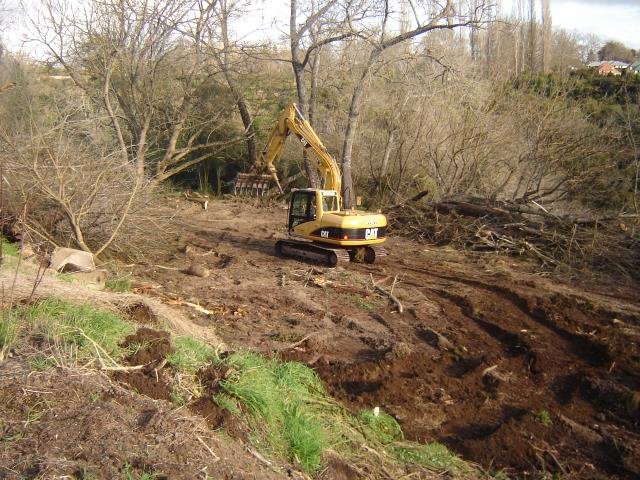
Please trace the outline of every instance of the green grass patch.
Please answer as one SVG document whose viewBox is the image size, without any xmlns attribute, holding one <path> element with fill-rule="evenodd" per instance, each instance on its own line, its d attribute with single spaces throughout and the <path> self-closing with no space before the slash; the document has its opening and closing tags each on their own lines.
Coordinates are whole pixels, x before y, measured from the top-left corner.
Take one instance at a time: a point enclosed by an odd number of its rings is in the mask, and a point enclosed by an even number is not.
<svg viewBox="0 0 640 480">
<path fill-rule="evenodd" d="M 546 409 L 545 411 L 544 409 L 533 413 L 536 420 L 544 426 L 547 427 L 551 425 L 552 423 L 552 419 L 550 414 Z"/>
<path fill-rule="evenodd" d="M 12 346 L 16 339 L 18 334 L 19 328 L 18 320 L 14 312 L 0 311 L 0 352 L 8 350 Z"/>
<path fill-rule="evenodd" d="M 421 465 L 433 470 L 444 471 L 451 471 L 460 470 L 462 462 L 443 445 L 437 442 L 433 442 L 426 445 L 412 444 L 399 445 L 393 448 L 396 457 L 405 463 Z"/>
<path fill-rule="evenodd" d="M 112 278 L 108 279 L 105 283 L 105 287 L 110 290 L 115 292 L 124 293 L 130 292 L 132 287 L 132 280 L 130 276 L 126 275 L 121 277 Z"/>
<path fill-rule="evenodd" d="M 293 362 L 277 362 L 253 353 L 236 353 L 222 362 L 230 373 L 228 378 L 219 383 L 226 396 L 218 395 L 215 400 L 219 405 L 223 403 L 229 404 L 231 399 L 236 400 L 252 415 L 255 443 L 269 453 L 298 462 L 306 472 L 316 472 L 322 464 L 322 452 L 330 447 L 327 429 L 318 408 L 314 406 L 314 400 L 322 400 L 325 396 L 324 389 L 315 372 L 301 364 Z"/>
<path fill-rule="evenodd" d="M 212 347 L 189 336 L 179 336 L 174 341 L 174 353 L 168 357 L 168 362 L 182 372 L 193 374 L 201 367 L 205 365 L 215 358 L 216 352 Z"/>
<path fill-rule="evenodd" d="M 2 245 L 2 254 L 7 256 L 14 257 L 18 257 L 20 252 L 19 246 L 18 244 L 9 242 L 4 236 L 0 235 L 0 242 Z"/>
<path fill-rule="evenodd" d="M 51 357 L 47 357 L 43 355 L 36 355 L 28 358 L 28 363 L 31 369 L 34 370 L 43 371 L 53 367 L 56 365 L 54 361 Z"/>
<path fill-rule="evenodd" d="M 369 312 L 375 310 L 376 306 L 374 302 L 368 301 L 362 296 L 353 293 L 350 297 L 352 303 L 358 308 L 365 311 Z"/>
<path fill-rule="evenodd" d="M 311 369 L 297 362 L 281 362 L 263 357 L 254 353 L 236 353 L 222 360 L 216 360 L 217 365 L 226 371 L 226 378 L 218 384 L 222 392 L 213 397 L 218 405 L 231 411 L 240 410 L 252 429 L 251 442 L 266 454 L 283 457 L 300 465 L 302 469 L 312 474 L 321 470 L 323 453 L 329 449 L 357 463 L 372 451 L 379 452 L 370 460 L 377 462 L 382 458 L 387 466 L 394 465 L 401 471 L 404 465 L 419 465 L 431 470 L 457 472 L 463 463 L 442 445 L 437 443 L 423 445 L 405 440 L 400 425 L 393 417 L 377 409 L 364 411 L 354 416 L 327 394 L 317 374 Z M 369 450 L 363 448 L 365 444 Z"/>
<path fill-rule="evenodd" d="M 67 343 L 75 344 L 78 348 L 79 357 L 95 356 L 95 348 L 86 336 L 97 343 L 113 358 L 123 357 L 127 352 L 119 345 L 123 340 L 125 336 L 133 333 L 135 329 L 133 325 L 125 321 L 117 315 L 109 311 L 95 308 L 88 305 L 75 305 L 56 298 L 51 298 L 36 303 L 27 307 L 22 307 L 16 310 L 16 315 L 26 320 L 49 341 L 62 340 Z"/>
<path fill-rule="evenodd" d="M 369 432 L 374 434 L 376 440 L 384 445 L 403 440 L 403 433 L 401 427 L 393 417 L 381 411 L 367 410 L 359 412 L 359 418 L 369 430 Z"/>
</svg>

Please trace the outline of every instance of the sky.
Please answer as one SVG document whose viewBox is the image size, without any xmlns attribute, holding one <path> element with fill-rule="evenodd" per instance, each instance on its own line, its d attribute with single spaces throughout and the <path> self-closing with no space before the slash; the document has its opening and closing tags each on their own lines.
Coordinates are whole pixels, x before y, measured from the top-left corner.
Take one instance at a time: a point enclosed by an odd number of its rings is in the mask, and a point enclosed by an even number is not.
<svg viewBox="0 0 640 480">
<path fill-rule="evenodd" d="M 640 0 L 550 0 L 552 20 L 554 27 L 576 32 L 596 35 L 604 41 L 614 40 L 622 42 L 628 47 L 640 50 Z M 503 0 L 505 13 L 510 13 L 513 0 Z"/>
<path fill-rule="evenodd" d="M 595 34 L 604 42 L 611 40 L 619 41 L 631 48 L 640 49 L 640 0 L 551 0 L 551 11 L 554 28 L 560 28 L 570 31 L 585 34 Z M 247 21 L 243 21 L 244 29 L 260 29 L 263 36 L 271 36 L 277 39 L 282 38 L 282 29 L 274 29 L 273 15 L 277 13 L 280 18 L 280 26 L 287 21 L 288 0 L 249 0 L 255 13 Z M 24 28 L 17 25 L 4 32 L 2 36 L 5 43 L 13 50 L 20 49 L 23 44 Z M 516 0 L 494 0 L 502 2 L 504 15 L 512 12 L 513 4 Z M 37 5 L 40 0 L 26 0 L 33 5 Z M 4 2 L 17 4 L 19 0 L 4 0 Z M 71 0 L 80 3 L 83 0 Z"/>
</svg>

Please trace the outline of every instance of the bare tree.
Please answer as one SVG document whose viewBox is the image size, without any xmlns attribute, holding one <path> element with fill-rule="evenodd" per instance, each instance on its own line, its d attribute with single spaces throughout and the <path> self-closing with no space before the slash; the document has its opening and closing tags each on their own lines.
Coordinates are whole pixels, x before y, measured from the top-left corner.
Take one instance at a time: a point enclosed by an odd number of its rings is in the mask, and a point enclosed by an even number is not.
<svg viewBox="0 0 640 480">
<path fill-rule="evenodd" d="M 376 65 L 382 58 L 385 53 L 394 47 L 429 32 L 440 30 L 448 30 L 482 24 L 485 20 L 484 16 L 487 5 L 484 1 L 478 3 L 468 10 L 464 11 L 457 11 L 452 0 L 441 2 L 426 1 L 422 2 L 413 1 L 409 2 L 414 16 L 411 29 L 401 33 L 393 33 L 391 23 L 393 12 L 390 1 L 386 0 L 381 5 L 379 18 L 380 22 L 375 30 L 370 32 L 367 38 L 370 48 L 368 52 L 368 56 L 358 77 L 351 96 L 346 129 L 344 135 L 341 163 L 343 176 L 343 196 L 346 209 L 355 205 L 355 194 L 353 186 L 352 165 L 352 154 L 359 115 L 362 102 L 364 98 L 367 82 Z"/>
<path fill-rule="evenodd" d="M 54 61 L 63 66 L 78 87 L 106 112 L 122 156 L 134 163 L 139 176 L 147 175 L 160 182 L 210 157 L 212 148 L 219 147 L 221 142 L 200 139 L 215 126 L 215 112 L 207 112 L 209 117 L 194 114 L 195 103 L 216 72 L 204 50 L 203 34 L 205 23 L 212 21 L 216 0 L 156 0 L 150 1 L 128 0 L 88 1 L 78 8 L 63 0 L 44 0 L 38 17 L 31 21 L 39 42 L 44 45 Z"/>
<path fill-rule="evenodd" d="M 112 246 L 123 230 L 123 226 L 135 205 L 140 201 L 143 188 L 142 180 L 136 173 L 133 165 L 96 139 L 94 128 L 94 119 L 84 117 L 84 111 L 66 111 L 52 126 L 42 125 L 36 121 L 37 113 L 32 111 L 28 130 L 12 134 L 4 130 L 0 131 L 0 159 L 6 167 L 5 176 L 9 197 L 15 210 L 26 212 L 24 223 L 27 235 L 37 241 L 58 246 L 62 245 L 69 246 L 69 239 L 74 247 L 99 255 Z"/>
<path fill-rule="evenodd" d="M 550 0 L 542 0 L 542 69 L 543 73 L 547 73 L 550 71 L 552 59 L 552 43 L 553 39 L 552 22 L 550 4 Z"/>
<path fill-rule="evenodd" d="M 245 140 L 247 145 L 248 159 L 250 164 L 255 164 L 257 157 L 257 151 L 254 125 L 248 101 L 238 80 L 238 67 L 240 63 L 239 53 L 243 46 L 234 43 L 229 30 L 232 17 L 242 17 L 245 6 L 247 0 L 220 0 L 216 11 L 217 21 L 215 25 L 209 24 L 208 29 L 210 42 L 208 46 L 224 76 L 226 82 L 233 96 L 243 123 Z"/>
<path fill-rule="evenodd" d="M 290 0 L 289 38 L 291 57 L 291 62 L 295 80 L 299 107 L 302 113 L 309 116 L 310 124 L 314 126 L 315 114 L 315 102 L 317 91 L 317 80 L 320 58 L 319 54 L 322 47 L 351 37 L 356 34 L 352 27 L 354 22 L 364 14 L 365 4 L 356 0 L 311 0 L 305 3 L 298 0 Z M 316 167 L 305 151 L 304 156 L 305 169 L 311 185 L 316 188 L 320 186 Z M 305 73 L 311 63 L 311 95 L 308 94 Z"/>
</svg>

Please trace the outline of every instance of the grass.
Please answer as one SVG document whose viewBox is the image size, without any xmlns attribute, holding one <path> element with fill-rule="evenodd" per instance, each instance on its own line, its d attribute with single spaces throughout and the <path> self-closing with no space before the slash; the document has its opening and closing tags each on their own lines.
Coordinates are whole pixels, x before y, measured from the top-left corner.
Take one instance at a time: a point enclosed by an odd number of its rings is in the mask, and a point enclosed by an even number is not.
<svg viewBox="0 0 640 480">
<path fill-rule="evenodd" d="M 0 235 L 0 242 L 2 245 L 2 254 L 7 256 L 14 257 L 18 257 L 20 252 L 18 244 L 12 243 L 7 240 L 4 236 Z"/>
<path fill-rule="evenodd" d="M 194 374 L 199 368 L 208 363 L 217 355 L 212 347 L 189 336 L 181 336 L 174 339 L 174 353 L 168 357 L 168 362 L 172 365 L 179 371 L 185 373 Z"/>
<path fill-rule="evenodd" d="M 533 413 L 536 420 L 544 426 L 547 427 L 551 425 L 552 421 L 550 413 L 546 410 L 543 409 Z"/>
<path fill-rule="evenodd" d="M 391 416 L 383 412 L 380 412 L 376 410 L 364 410 L 359 413 L 359 418 L 370 430 L 375 436 L 376 440 L 383 444 L 389 444 L 395 441 L 403 440 L 403 433 L 401 428 L 397 421 Z"/>
<path fill-rule="evenodd" d="M 32 370 L 43 371 L 53 367 L 56 365 L 51 357 L 47 357 L 43 355 L 37 355 L 28 358 L 28 364 Z"/>
<path fill-rule="evenodd" d="M 115 292 L 124 293 L 130 292 L 132 287 L 132 281 L 130 275 L 108 279 L 105 283 L 105 287 L 110 290 Z"/>
<path fill-rule="evenodd" d="M 0 311 L 0 358 L 2 357 L 2 353 L 10 349 L 17 337 L 19 324 L 14 312 Z"/>
<path fill-rule="evenodd" d="M 213 398 L 218 405 L 231 411 L 240 410 L 253 430 L 252 443 L 267 454 L 283 457 L 299 464 L 304 471 L 311 474 L 318 472 L 322 466 L 323 451 L 332 450 L 356 462 L 361 461 L 366 452 L 375 451 L 375 455 L 365 462 L 378 462 L 381 458 L 387 466 L 392 465 L 402 469 L 402 465 L 419 465 L 431 470 L 455 472 L 463 471 L 464 464 L 443 445 L 436 443 L 424 445 L 404 440 L 401 427 L 393 417 L 377 409 L 363 411 L 356 415 L 351 414 L 328 395 L 316 373 L 305 365 L 295 362 L 281 362 L 263 357 L 257 354 L 243 352 L 215 362 L 227 371 L 227 377 L 218 384 L 222 392 Z"/>
<path fill-rule="evenodd" d="M 394 448 L 395 455 L 401 460 L 406 463 L 414 463 L 436 471 L 448 471 L 462 469 L 461 460 L 449 451 L 447 447 L 437 442 L 433 442 L 425 445 L 411 444 L 400 446 Z"/>
<path fill-rule="evenodd" d="M 351 302 L 357 307 L 362 310 L 369 312 L 375 310 L 376 306 L 375 304 L 366 300 L 361 296 L 353 293 L 350 297 Z"/>
<path fill-rule="evenodd" d="M 127 352 L 119 345 L 126 335 L 132 334 L 135 329 L 133 325 L 125 321 L 117 315 L 109 311 L 95 308 L 88 305 L 75 305 L 56 298 L 50 298 L 26 307 L 20 307 L 15 312 L 18 317 L 24 319 L 49 341 L 53 342 L 61 340 L 69 344 L 74 344 L 78 349 L 79 357 L 93 356 L 95 352 L 92 343 L 85 337 L 88 337 L 100 345 L 111 357 L 116 358 L 124 356 Z"/>
<path fill-rule="evenodd" d="M 257 421 L 251 422 L 255 432 L 256 443 L 273 454 L 298 462 L 306 472 L 316 472 L 322 464 L 322 452 L 329 448 L 328 434 L 319 411 L 313 407 L 313 400 L 321 400 L 325 395 L 323 386 L 314 371 L 298 363 L 273 361 L 254 353 L 236 353 L 223 361 L 224 365 L 233 372 L 227 379 L 220 382 L 220 386 L 227 397 L 218 396 L 216 400 L 220 406 L 223 399 L 229 404 L 230 397 L 236 399 Z"/>
</svg>

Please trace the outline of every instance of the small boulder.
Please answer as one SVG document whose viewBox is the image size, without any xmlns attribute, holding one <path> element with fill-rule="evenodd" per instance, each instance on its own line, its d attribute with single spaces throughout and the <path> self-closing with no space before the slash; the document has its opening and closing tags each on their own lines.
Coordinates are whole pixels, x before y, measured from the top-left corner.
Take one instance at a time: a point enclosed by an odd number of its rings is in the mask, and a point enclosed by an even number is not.
<svg viewBox="0 0 640 480">
<path fill-rule="evenodd" d="M 189 268 L 184 272 L 190 275 L 198 277 L 203 278 L 209 277 L 210 274 L 210 270 L 200 265 L 196 264 L 193 264 L 189 266 Z"/>
<path fill-rule="evenodd" d="M 49 268 L 59 272 L 90 272 L 96 269 L 93 256 L 91 253 L 75 249 L 60 247 L 56 247 L 51 255 Z"/>
</svg>

